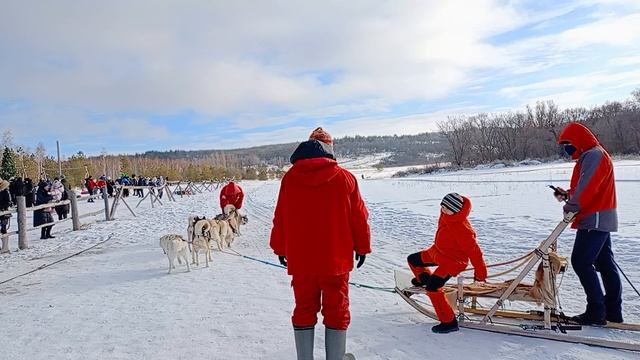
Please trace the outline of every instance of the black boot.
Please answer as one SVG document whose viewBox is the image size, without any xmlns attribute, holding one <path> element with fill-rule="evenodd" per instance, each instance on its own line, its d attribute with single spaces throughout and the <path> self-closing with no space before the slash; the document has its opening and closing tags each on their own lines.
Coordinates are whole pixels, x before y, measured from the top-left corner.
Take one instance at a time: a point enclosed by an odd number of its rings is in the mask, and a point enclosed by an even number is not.
<svg viewBox="0 0 640 360">
<path fill-rule="evenodd" d="M 442 334 L 451 333 L 449 332 L 459 331 L 458 322 L 454 317 L 453 321 L 449 322 L 442 322 L 438 325 L 432 327 L 432 332 Z"/>
<path fill-rule="evenodd" d="M 45 227 L 44 227 L 42 228 L 41 229 L 41 238 L 39 239 L 47 239 L 47 231 Z"/>
<path fill-rule="evenodd" d="M 55 236 L 51 235 L 52 226 L 48 226 L 50 227 L 47 227 L 47 231 L 46 232 L 47 238 L 55 238 Z"/>
<path fill-rule="evenodd" d="M 621 312 L 616 312 L 610 313 L 612 312 L 607 312 L 606 319 L 608 322 L 619 323 L 623 323 L 624 321 Z"/>
<path fill-rule="evenodd" d="M 607 323 L 606 319 L 593 316 L 585 312 L 585 313 L 580 314 L 572 317 L 571 320 L 576 323 L 581 325 L 596 326 L 603 326 Z"/>
</svg>

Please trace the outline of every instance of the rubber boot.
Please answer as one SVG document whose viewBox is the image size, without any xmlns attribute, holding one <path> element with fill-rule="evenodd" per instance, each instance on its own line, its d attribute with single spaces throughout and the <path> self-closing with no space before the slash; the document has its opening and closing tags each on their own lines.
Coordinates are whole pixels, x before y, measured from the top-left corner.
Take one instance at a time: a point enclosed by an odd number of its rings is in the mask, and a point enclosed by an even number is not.
<svg viewBox="0 0 640 360">
<path fill-rule="evenodd" d="M 42 228 L 41 229 L 41 238 L 39 239 L 47 239 L 47 232 L 45 227 L 44 227 Z"/>
<path fill-rule="evenodd" d="M 294 333 L 297 356 L 297 360 L 313 360 L 314 340 L 314 327 L 308 328 L 294 328 Z"/>
<path fill-rule="evenodd" d="M 345 358 L 346 346 L 346 340 L 347 330 L 338 330 L 327 328 L 325 328 L 325 342 L 326 360 L 342 360 Z"/>
</svg>

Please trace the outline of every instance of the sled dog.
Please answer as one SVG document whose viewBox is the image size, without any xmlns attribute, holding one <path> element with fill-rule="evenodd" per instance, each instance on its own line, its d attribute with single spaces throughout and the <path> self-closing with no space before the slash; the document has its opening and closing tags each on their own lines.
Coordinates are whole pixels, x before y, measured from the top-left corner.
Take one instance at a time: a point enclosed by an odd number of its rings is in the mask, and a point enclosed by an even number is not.
<svg viewBox="0 0 640 360">
<path fill-rule="evenodd" d="M 195 264 L 199 266 L 199 252 L 204 252 L 205 256 L 206 267 L 209 267 L 209 262 L 211 259 L 211 252 L 210 241 L 212 237 L 212 226 L 210 222 L 206 219 L 202 219 L 195 222 L 194 227 L 192 243 L 192 264 Z"/>
<path fill-rule="evenodd" d="M 175 268 L 174 260 L 178 259 L 178 261 L 181 265 L 181 260 L 185 261 L 187 267 L 187 271 L 190 271 L 190 267 L 188 261 L 188 255 L 189 251 L 187 242 L 182 236 L 175 234 L 168 234 L 170 235 L 165 235 L 160 238 L 160 245 L 163 250 L 166 254 L 168 258 L 169 262 L 169 268 L 168 273 L 170 274 L 172 269 Z"/>
</svg>

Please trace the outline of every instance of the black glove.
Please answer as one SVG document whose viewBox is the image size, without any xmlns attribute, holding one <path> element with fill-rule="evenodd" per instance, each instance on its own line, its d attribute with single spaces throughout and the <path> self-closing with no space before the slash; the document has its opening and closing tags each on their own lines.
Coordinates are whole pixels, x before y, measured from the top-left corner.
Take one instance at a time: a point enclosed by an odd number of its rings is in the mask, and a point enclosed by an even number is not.
<svg viewBox="0 0 640 360">
<path fill-rule="evenodd" d="M 358 261 L 357 266 L 357 268 L 360 268 L 363 264 L 365 262 L 366 254 L 357 254 L 356 252 L 355 256 L 355 260 Z"/>
<path fill-rule="evenodd" d="M 281 264 L 285 267 L 287 267 L 287 261 L 285 256 L 278 256 L 278 257 L 280 264 Z"/>
</svg>

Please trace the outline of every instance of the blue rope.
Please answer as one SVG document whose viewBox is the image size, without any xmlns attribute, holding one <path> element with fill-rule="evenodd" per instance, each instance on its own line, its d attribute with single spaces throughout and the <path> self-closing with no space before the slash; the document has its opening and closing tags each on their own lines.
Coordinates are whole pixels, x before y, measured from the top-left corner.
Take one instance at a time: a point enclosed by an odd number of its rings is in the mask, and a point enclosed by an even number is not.
<svg viewBox="0 0 640 360">
<path fill-rule="evenodd" d="M 284 269 L 286 269 L 286 267 L 282 265 L 249 256 L 241 254 L 237 251 L 233 250 L 236 254 L 226 252 L 222 252 L 231 255 L 236 255 L 250 260 L 262 263 L 268 265 Z M 392 293 L 396 293 L 394 288 L 388 288 L 369 285 L 353 282 L 349 282 L 349 284 L 359 288 L 363 288 L 381 291 Z"/>
</svg>

